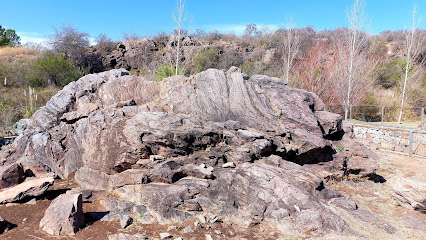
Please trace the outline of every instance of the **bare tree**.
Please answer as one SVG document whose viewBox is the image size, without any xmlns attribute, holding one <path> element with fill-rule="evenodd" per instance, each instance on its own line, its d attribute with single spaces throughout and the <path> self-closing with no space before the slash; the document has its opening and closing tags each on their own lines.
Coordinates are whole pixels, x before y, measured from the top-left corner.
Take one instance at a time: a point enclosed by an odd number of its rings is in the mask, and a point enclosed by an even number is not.
<svg viewBox="0 0 426 240">
<path fill-rule="evenodd" d="M 291 18 L 285 32 L 283 45 L 282 52 L 284 69 L 285 81 L 287 84 L 289 81 L 290 73 L 293 61 L 299 52 L 300 45 L 300 41 L 298 32 L 293 28 Z"/>
<path fill-rule="evenodd" d="M 341 74 L 340 75 L 341 79 L 338 84 L 339 90 L 345 93 L 340 99 L 344 106 L 345 114 L 345 120 L 347 120 L 350 107 L 352 103 L 352 95 L 355 91 L 353 82 L 362 80 L 362 68 L 366 63 L 367 53 L 368 49 L 366 48 L 367 44 L 367 37 L 363 30 L 364 18 L 365 20 L 364 11 L 364 4 L 363 0 L 355 0 L 351 10 L 347 14 L 349 25 L 349 29 L 343 33 L 337 48 L 338 59 L 341 69 L 340 68 Z"/>
<path fill-rule="evenodd" d="M 251 24 L 247 24 L 244 32 L 244 36 L 249 37 L 250 37 L 255 34 L 258 30 L 257 29 L 257 25 L 253 23 L 249 23 Z"/>
<path fill-rule="evenodd" d="M 291 85 L 316 93 L 322 100 L 328 103 L 332 103 L 336 97 L 333 84 L 333 79 L 335 60 L 332 56 L 332 45 L 322 40 L 318 40 L 315 44 L 310 47 L 307 52 L 305 57 L 295 63 L 294 70 L 295 77 L 292 78 Z"/>
<path fill-rule="evenodd" d="M 405 57 L 406 63 L 404 77 L 402 94 L 401 101 L 398 123 L 400 124 L 402 119 L 403 109 L 406 96 L 407 86 L 407 82 L 411 80 L 415 76 L 419 74 L 412 74 L 409 76 L 410 69 L 412 68 L 413 63 L 418 56 L 424 39 L 416 27 L 415 23 L 415 19 L 416 9 L 414 8 L 412 12 L 412 26 L 411 30 L 406 32 L 405 41 Z"/>
<path fill-rule="evenodd" d="M 58 29 L 55 29 L 55 33 L 52 37 L 51 42 L 52 47 L 54 51 L 62 53 L 68 58 L 73 60 L 78 65 L 82 59 L 83 54 L 85 53 L 86 49 L 89 45 L 89 34 L 80 32 L 72 26 L 62 26 Z"/>
<path fill-rule="evenodd" d="M 178 0 L 176 12 L 177 16 L 174 13 L 173 16 L 174 20 L 178 26 L 177 33 L 177 42 L 176 49 L 177 47 L 176 56 L 175 71 L 175 75 L 178 75 L 179 63 L 180 44 L 181 36 L 182 25 L 184 21 L 183 17 L 184 9 L 184 3 L 182 3 L 182 0 Z"/>
<path fill-rule="evenodd" d="M 351 58 L 350 48 L 347 47 L 347 42 L 343 41 L 335 43 L 334 47 L 335 55 L 334 53 L 335 63 L 329 75 L 332 79 L 334 93 L 337 97 L 337 99 L 344 108 L 346 120 L 348 117 L 351 104 L 352 105 L 360 103 L 369 92 L 373 85 L 373 81 L 370 80 L 376 78 L 373 77 L 375 67 L 377 64 L 377 59 L 371 57 L 367 47 L 366 47 L 355 55 L 352 60 L 352 72 L 349 71 L 351 62 L 349 61 Z M 350 34 L 346 33 L 342 36 L 338 38 L 342 39 Z M 352 81 L 347 80 L 352 73 Z M 350 97 L 348 102 L 348 92 L 350 89 Z"/>
</svg>

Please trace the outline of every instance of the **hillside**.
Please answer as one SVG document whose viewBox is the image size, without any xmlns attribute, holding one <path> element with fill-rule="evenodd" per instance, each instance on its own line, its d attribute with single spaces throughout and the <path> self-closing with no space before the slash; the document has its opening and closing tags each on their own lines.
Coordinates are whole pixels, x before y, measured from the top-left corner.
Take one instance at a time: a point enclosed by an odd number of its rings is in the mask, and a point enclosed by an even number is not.
<svg viewBox="0 0 426 240">
<path fill-rule="evenodd" d="M 97 45 L 79 49 L 64 55 L 64 60 L 59 57 L 54 61 L 48 60 L 54 56 L 48 56 L 35 63 L 40 58 L 45 55 L 44 51 L 21 48 L 0 49 L 0 79 L 7 79 L 7 85 L 0 88 L 3 93 L 0 108 L 1 121 L 0 126 L 5 127 L 11 126 L 19 118 L 28 117 L 23 103 L 28 102 L 21 93 L 28 90 L 29 86 L 34 87 L 39 99 L 35 105 L 40 106 L 61 86 L 87 73 L 94 73 L 112 69 L 126 68 L 132 74 L 144 77 L 149 80 L 160 81 L 164 78 L 175 74 L 175 67 L 177 48 L 177 39 L 175 35 L 159 34 L 149 38 L 128 37 L 124 42 L 113 42 L 105 36 L 99 39 Z M 255 32 L 249 35 L 239 36 L 214 32 L 208 33 L 201 31 L 189 36 L 184 36 L 180 39 L 179 56 L 179 74 L 188 76 L 210 68 L 228 69 L 232 66 L 240 67 L 247 76 L 263 74 L 280 78 L 286 81 L 285 68 L 285 38 L 290 33 L 283 29 L 274 32 Z M 362 120 L 377 119 L 380 115 L 380 106 L 386 106 L 386 121 L 396 121 L 397 114 L 401 98 L 403 74 L 405 69 L 404 50 L 405 33 L 401 31 L 388 31 L 377 35 L 365 35 L 366 42 L 363 49 L 363 57 L 359 63 L 359 72 L 354 81 L 351 104 L 373 106 L 358 109 L 369 116 L 358 118 Z M 317 94 L 328 105 L 343 105 L 345 87 L 341 80 L 345 78 L 340 68 L 342 59 L 339 52 L 343 49 L 339 40 L 345 36 L 347 29 L 337 29 L 330 31 L 315 31 L 311 28 L 295 29 L 298 40 L 298 50 L 290 70 L 288 84 Z M 410 68 L 405 120 L 419 120 L 420 109 L 425 106 L 426 101 L 425 44 L 423 44 L 414 65 Z M 66 65 L 67 59 L 73 62 L 76 72 Z M 342 112 L 341 107 L 333 107 L 335 112 Z M 44 61 L 52 66 L 43 67 Z M 64 74 L 58 75 L 58 67 Z"/>
</svg>

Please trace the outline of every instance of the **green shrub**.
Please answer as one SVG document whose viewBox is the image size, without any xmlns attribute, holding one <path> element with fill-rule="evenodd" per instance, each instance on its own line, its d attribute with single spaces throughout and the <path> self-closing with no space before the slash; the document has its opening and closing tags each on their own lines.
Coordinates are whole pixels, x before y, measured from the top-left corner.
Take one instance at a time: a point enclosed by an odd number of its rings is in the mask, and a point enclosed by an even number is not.
<svg viewBox="0 0 426 240">
<path fill-rule="evenodd" d="M 381 120 L 381 108 L 378 106 L 377 101 L 375 97 L 371 95 L 369 95 L 361 102 L 361 106 L 354 106 L 352 112 L 353 110 L 353 118 L 361 121 L 372 122 L 377 122 Z"/>
<path fill-rule="evenodd" d="M 194 73 L 197 73 L 206 70 L 210 68 L 217 68 L 217 67 L 219 63 L 219 58 L 217 49 L 210 48 L 202 51 L 195 56 L 193 61 L 194 65 Z"/>
<path fill-rule="evenodd" d="M 246 61 L 246 63 L 245 61 L 241 67 L 241 70 L 242 72 L 248 74 L 246 75 L 252 76 L 254 71 L 253 72 L 254 66 L 254 62 L 252 61 Z"/>
<path fill-rule="evenodd" d="M 378 75 L 378 82 L 382 87 L 387 88 L 391 88 L 397 86 L 400 81 L 405 70 L 406 62 L 407 61 L 399 59 L 395 59 L 389 62 L 388 62 L 383 66 L 378 67 L 377 71 Z"/>
<path fill-rule="evenodd" d="M 25 79 L 33 86 L 47 86 L 50 82 L 57 86 L 64 86 L 69 83 L 76 80 L 81 77 L 81 75 L 74 65 L 73 60 L 66 60 L 63 54 L 54 54 L 50 52 L 47 52 L 36 59 L 34 63 L 30 65 L 30 72 L 26 74 Z"/>
<path fill-rule="evenodd" d="M 176 68 L 174 66 L 162 65 L 160 66 L 159 66 L 156 73 L 156 77 L 155 81 L 159 82 L 163 80 L 165 78 L 172 76 L 174 76 L 176 72 Z M 183 68 L 178 68 L 178 75 L 185 75 L 185 69 Z"/>
</svg>

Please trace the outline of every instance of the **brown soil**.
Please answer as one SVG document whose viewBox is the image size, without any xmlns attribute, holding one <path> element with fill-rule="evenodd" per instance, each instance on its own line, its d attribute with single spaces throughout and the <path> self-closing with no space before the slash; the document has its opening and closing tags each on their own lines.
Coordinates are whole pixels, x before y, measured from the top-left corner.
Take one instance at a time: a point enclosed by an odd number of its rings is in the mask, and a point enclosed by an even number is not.
<svg viewBox="0 0 426 240">
<path fill-rule="evenodd" d="M 379 157 L 379 170 L 377 173 L 385 178 L 387 182 L 381 183 L 375 183 L 362 180 L 356 183 L 352 181 L 335 182 L 330 184 L 331 187 L 341 192 L 355 201 L 360 209 L 370 211 L 375 214 L 378 218 L 374 219 L 367 219 L 366 224 L 362 225 L 356 224 L 353 217 L 341 212 L 337 213 L 341 216 L 346 217 L 345 220 L 350 224 L 351 228 L 358 232 L 360 236 L 369 239 L 425 239 L 426 233 L 426 226 L 419 226 L 418 224 L 426 223 L 426 215 L 416 211 L 399 206 L 392 196 L 393 191 L 390 185 L 399 178 L 405 178 L 410 177 L 425 179 L 426 173 L 426 162 L 424 158 L 413 157 L 392 153 L 380 151 L 376 151 Z M 416 218 L 415 222 L 407 220 Z"/>
<path fill-rule="evenodd" d="M 159 233 L 166 232 L 172 234 L 174 238 L 179 237 L 186 239 L 206 239 L 205 235 L 209 234 L 215 239 L 308 239 L 307 237 L 299 236 L 284 235 L 272 229 L 267 228 L 261 224 L 247 229 L 234 223 L 230 223 L 226 221 L 209 224 L 203 224 L 194 227 L 194 219 L 171 225 L 149 224 L 142 224 L 136 221 L 126 229 L 121 229 L 118 221 L 97 221 L 88 214 L 92 212 L 106 212 L 99 202 L 82 204 L 88 220 L 86 226 L 74 236 L 51 236 L 40 229 L 39 223 L 52 199 L 66 190 L 76 186 L 76 182 L 64 180 L 56 182 L 46 196 L 37 200 L 35 204 L 18 204 L 0 205 L 0 215 L 5 219 L 18 226 L 0 235 L 0 239 L 20 240 L 63 239 L 82 239 L 101 240 L 108 239 L 109 234 L 124 233 L 133 234 L 140 233 L 148 237 L 159 238 Z M 388 183 L 398 177 L 426 177 L 426 163 L 425 159 L 382 152 L 377 152 L 380 157 L 380 174 L 388 181 L 384 183 L 377 183 L 361 180 L 360 182 L 348 181 L 328 182 L 330 187 L 340 191 L 355 201 L 360 208 L 373 212 L 378 218 L 359 226 L 359 221 L 354 221 L 354 216 L 342 210 L 331 209 L 346 220 L 351 227 L 358 233 L 359 237 L 352 238 L 330 235 L 311 239 L 423 239 L 426 234 L 425 229 L 407 221 L 407 217 L 426 220 L 426 215 L 398 206 L 391 196 L 392 191 Z M 183 233 L 183 229 L 189 225 L 195 230 L 191 233 Z"/>
</svg>

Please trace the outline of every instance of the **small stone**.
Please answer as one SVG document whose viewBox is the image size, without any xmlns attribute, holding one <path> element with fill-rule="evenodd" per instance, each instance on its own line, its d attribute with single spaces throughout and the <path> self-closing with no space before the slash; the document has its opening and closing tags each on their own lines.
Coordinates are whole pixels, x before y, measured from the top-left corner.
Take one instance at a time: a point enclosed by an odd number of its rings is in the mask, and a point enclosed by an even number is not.
<svg viewBox="0 0 426 240">
<path fill-rule="evenodd" d="M 168 227 L 167 231 L 170 231 L 178 229 L 176 228 L 178 227 L 172 225 Z"/>
<path fill-rule="evenodd" d="M 194 222 L 194 226 L 198 227 L 197 226 L 200 224 L 198 223 L 200 222 L 196 221 Z"/>
<path fill-rule="evenodd" d="M 237 166 L 233 163 L 235 162 L 228 162 L 224 164 L 223 163 L 222 168 L 234 168 Z"/>
<path fill-rule="evenodd" d="M 120 224 L 123 229 L 127 227 L 133 223 L 133 220 L 129 215 L 125 214 L 124 215 L 120 215 Z"/>
<path fill-rule="evenodd" d="M 176 238 L 173 240 L 184 240 L 180 237 Z"/>
<path fill-rule="evenodd" d="M 28 219 L 26 218 L 25 218 L 21 221 L 24 222 Z"/>
<path fill-rule="evenodd" d="M 299 212 L 300 212 L 300 208 L 296 205 L 294 205 L 294 208 Z"/>
<path fill-rule="evenodd" d="M 205 234 L 206 240 L 213 240 L 212 236 L 209 234 Z"/>
<path fill-rule="evenodd" d="M 204 164 L 200 164 L 199 167 L 201 168 L 205 168 L 207 166 Z"/>
<path fill-rule="evenodd" d="M 32 205 L 36 204 L 36 199 L 34 198 L 29 201 L 24 204 Z"/>
<path fill-rule="evenodd" d="M 214 171 L 214 167 L 210 166 L 211 167 L 207 167 L 207 171 L 211 172 Z"/>
<path fill-rule="evenodd" d="M 214 233 L 218 235 L 221 235 L 223 233 L 219 230 L 214 230 Z"/>
<path fill-rule="evenodd" d="M 160 155 L 150 155 L 149 160 L 150 158 L 151 163 L 152 162 L 160 161 L 165 159 L 166 158 Z"/>
<path fill-rule="evenodd" d="M 191 226 L 188 226 L 183 229 L 183 233 L 188 233 L 193 232 L 193 228 L 192 230 Z"/>
<path fill-rule="evenodd" d="M 199 214 L 198 218 L 201 224 L 202 223 L 206 223 L 206 220 L 204 216 L 200 215 Z"/>
<path fill-rule="evenodd" d="M 207 229 L 205 230 L 210 230 L 211 228 L 211 226 L 209 225 L 204 224 L 200 226 L 203 226 L 201 227 Z"/>
<path fill-rule="evenodd" d="M 208 222 L 213 223 L 214 223 L 218 221 L 220 219 L 217 217 L 215 217 Z"/>
<path fill-rule="evenodd" d="M 158 234 L 160 235 L 160 239 L 169 239 L 173 237 L 172 235 L 166 232 Z"/>
<path fill-rule="evenodd" d="M 150 159 L 141 159 L 137 161 L 136 164 L 143 165 L 149 164 L 151 161 Z"/>
<path fill-rule="evenodd" d="M 14 206 L 20 205 L 19 204 L 19 203 L 8 203 L 3 206 L 9 207 Z"/>
<path fill-rule="evenodd" d="M 108 240 L 148 240 L 148 237 L 145 236 L 141 234 L 136 234 L 134 235 L 122 233 L 117 233 L 119 234 L 110 235 L 108 236 Z"/>
</svg>

